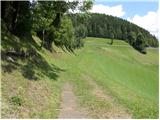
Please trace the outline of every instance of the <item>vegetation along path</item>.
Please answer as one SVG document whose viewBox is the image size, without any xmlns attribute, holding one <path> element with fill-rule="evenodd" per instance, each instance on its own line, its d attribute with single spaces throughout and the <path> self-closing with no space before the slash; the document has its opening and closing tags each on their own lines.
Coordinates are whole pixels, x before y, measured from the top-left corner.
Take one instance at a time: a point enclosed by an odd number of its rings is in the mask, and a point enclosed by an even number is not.
<svg viewBox="0 0 160 120">
<path fill-rule="evenodd" d="M 86 0 L 72 1 L 66 0 L 60 1 L 56 0 L 52 1 L 29 1 L 2 1 L 1 32 L 1 63 L 2 83 L 1 88 L 2 98 L 1 117 L 4 119 L 13 118 L 22 119 L 26 118 L 37 119 L 74 118 L 102 118 L 132 118 L 155 119 L 159 118 L 159 42 L 157 38 L 148 31 L 126 20 L 114 16 L 96 13 L 92 13 L 88 14 L 94 4 L 94 0 Z M 80 13 L 73 13 L 76 9 Z"/>
<path fill-rule="evenodd" d="M 127 112 L 126 108 L 125 108 L 121 105 L 117 103 L 113 97 L 108 93 L 104 93 L 100 86 L 97 85 L 92 78 L 88 75 L 85 75 L 83 76 L 87 83 L 88 82 L 93 88 L 93 93 L 96 97 L 104 100 L 108 102 L 110 107 L 103 116 L 100 117 L 102 117 L 111 119 L 115 118 L 120 119 L 125 118 L 129 118 L 127 119 L 131 118 L 131 115 Z"/>
</svg>

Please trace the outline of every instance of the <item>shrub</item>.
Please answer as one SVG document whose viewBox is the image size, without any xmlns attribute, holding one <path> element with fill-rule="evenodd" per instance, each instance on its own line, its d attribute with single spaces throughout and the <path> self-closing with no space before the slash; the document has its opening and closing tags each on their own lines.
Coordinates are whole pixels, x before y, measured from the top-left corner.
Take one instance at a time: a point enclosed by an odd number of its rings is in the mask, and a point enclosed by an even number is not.
<svg viewBox="0 0 160 120">
<path fill-rule="evenodd" d="M 11 104 L 15 105 L 20 106 L 22 105 L 23 101 L 20 97 L 16 96 L 12 96 L 10 99 Z"/>
</svg>

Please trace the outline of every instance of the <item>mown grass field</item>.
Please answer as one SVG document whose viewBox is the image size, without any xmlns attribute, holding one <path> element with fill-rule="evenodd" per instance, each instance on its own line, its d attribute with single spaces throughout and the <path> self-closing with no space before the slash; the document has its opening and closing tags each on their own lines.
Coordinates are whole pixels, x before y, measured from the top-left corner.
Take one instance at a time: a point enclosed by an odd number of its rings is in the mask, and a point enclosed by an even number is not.
<svg viewBox="0 0 160 120">
<path fill-rule="evenodd" d="M 158 118 L 158 101 L 159 95 L 158 90 L 159 86 L 158 75 L 159 62 L 158 49 L 147 49 L 147 54 L 143 55 L 135 50 L 126 43 L 122 41 L 118 40 L 114 40 L 113 45 L 109 45 L 110 39 L 94 38 L 84 38 L 85 43 L 85 47 L 75 51 L 75 55 L 73 54 L 64 52 L 58 48 L 55 48 L 58 53 L 51 53 L 43 49 L 39 52 L 44 61 L 39 61 L 38 65 L 41 64 L 40 69 L 36 66 L 33 70 L 36 75 L 40 77 L 35 81 L 29 80 L 20 74 L 21 68 L 16 69 L 12 73 L 2 72 L 2 98 L 4 98 L 2 102 L 8 106 L 2 107 L 2 117 L 12 117 L 11 115 L 24 118 L 41 118 L 57 118 L 61 99 L 60 95 L 62 87 L 65 82 L 70 82 L 75 85 L 74 90 L 79 102 L 79 106 L 87 109 L 89 115 L 93 118 L 108 118 L 104 116 L 105 112 L 112 108 L 110 102 L 99 98 L 92 93 L 94 87 L 88 83 L 90 82 L 86 80 L 88 76 L 91 79 L 107 94 L 114 98 L 117 103 L 125 107 L 132 116 L 132 118 Z M 10 105 L 9 99 L 13 96 L 19 96 L 24 100 L 24 104 L 21 106 Z M 39 43 L 37 38 L 35 37 L 37 44 Z M 5 65 L 6 63 L 2 61 L 2 65 Z M 31 66 L 25 68 L 30 70 L 29 67 L 34 68 Z M 51 74 L 44 74 L 46 73 L 51 71 Z M 39 112 L 42 110 L 43 108 L 43 112 Z"/>
</svg>

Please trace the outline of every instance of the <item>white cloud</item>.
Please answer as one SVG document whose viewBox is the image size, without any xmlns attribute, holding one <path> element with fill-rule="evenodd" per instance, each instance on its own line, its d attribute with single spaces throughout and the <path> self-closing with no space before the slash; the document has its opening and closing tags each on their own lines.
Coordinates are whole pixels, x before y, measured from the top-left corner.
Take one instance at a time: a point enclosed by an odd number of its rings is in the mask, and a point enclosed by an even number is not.
<svg viewBox="0 0 160 120">
<path fill-rule="evenodd" d="M 115 16 L 120 17 L 124 16 L 125 13 L 123 9 L 122 5 L 111 6 L 107 6 L 100 4 L 96 4 L 98 5 L 93 5 L 93 6 L 90 12 L 95 13 L 103 13 L 108 15 L 112 15 Z"/>
<path fill-rule="evenodd" d="M 152 34 L 156 36 L 158 36 L 158 27 L 159 29 L 158 22 L 158 11 L 156 12 L 151 11 L 149 12 L 145 15 L 144 16 L 136 15 L 132 18 L 128 18 L 127 20 L 135 24 L 136 24 L 141 27 L 147 30 Z"/>
</svg>

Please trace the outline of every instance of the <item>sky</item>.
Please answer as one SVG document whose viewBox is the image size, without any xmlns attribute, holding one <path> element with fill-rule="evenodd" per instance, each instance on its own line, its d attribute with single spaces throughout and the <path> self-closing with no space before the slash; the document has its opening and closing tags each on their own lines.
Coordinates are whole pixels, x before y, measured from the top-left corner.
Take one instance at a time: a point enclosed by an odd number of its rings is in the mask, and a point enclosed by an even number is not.
<svg viewBox="0 0 160 120">
<path fill-rule="evenodd" d="M 105 13 L 103 14 L 111 15 L 125 19 L 147 30 L 152 34 L 158 37 L 158 30 L 159 26 L 158 21 L 158 13 L 160 13 L 158 9 L 160 7 L 158 7 L 159 5 L 158 0 L 95 0 L 93 7 L 91 11 L 91 12 L 98 13 Z"/>
</svg>

